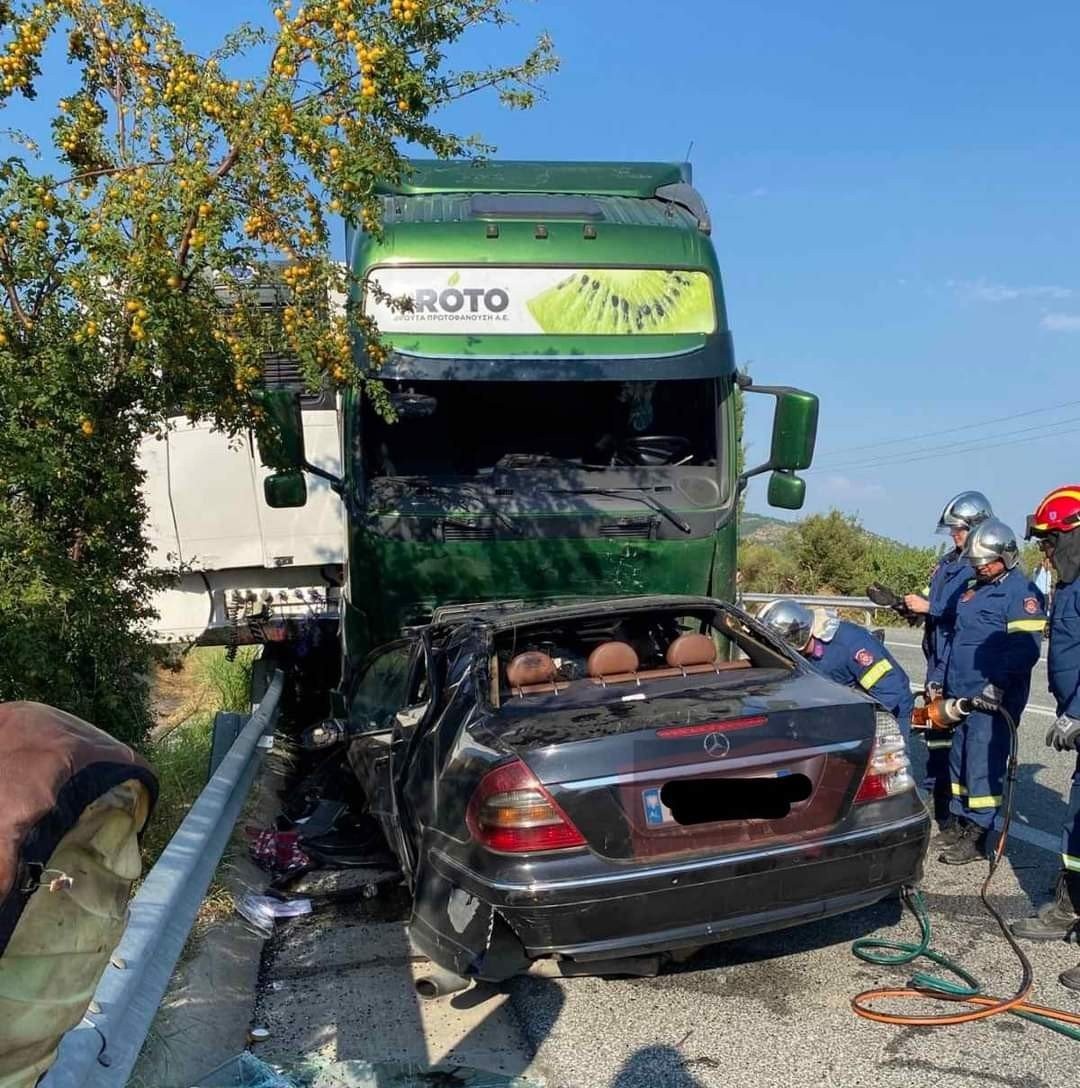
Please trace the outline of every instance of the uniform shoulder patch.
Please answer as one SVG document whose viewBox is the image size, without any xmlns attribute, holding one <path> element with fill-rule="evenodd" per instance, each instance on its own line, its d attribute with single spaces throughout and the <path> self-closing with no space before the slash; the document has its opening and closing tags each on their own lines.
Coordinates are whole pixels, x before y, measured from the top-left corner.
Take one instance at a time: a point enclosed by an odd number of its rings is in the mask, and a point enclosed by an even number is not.
<svg viewBox="0 0 1080 1088">
<path fill-rule="evenodd" d="M 960 599 L 960 603 L 966 603 L 975 597 L 975 589 L 967 589 L 963 594 Z"/>
<path fill-rule="evenodd" d="M 855 652 L 854 659 L 859 666 L 866 668 L 873 664 L 875 659 L 873 654 L 869 649 L 863 648 Z"/>
<path fill-rule="evenodd" d="M 1023 606 L 1026 613 L 1034 615 L 1040 611 L 1040 606 L 1037 598 L 1029 596 L 1024 599 Z"/>
</svg>

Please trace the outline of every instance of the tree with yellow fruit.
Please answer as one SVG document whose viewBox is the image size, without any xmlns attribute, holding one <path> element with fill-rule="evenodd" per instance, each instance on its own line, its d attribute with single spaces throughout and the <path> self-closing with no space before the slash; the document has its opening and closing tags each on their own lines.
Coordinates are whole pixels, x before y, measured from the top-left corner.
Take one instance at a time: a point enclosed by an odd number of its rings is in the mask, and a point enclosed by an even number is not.
<svg viewBox="0 0 1080 1088">
<path fill-rule="evenodd" d="M 512 0 L 280 0 L 263 25 L 240 26 L 207 56 L 194 53 L 160 12 L 137 0 L 0 0 L 0 111 L 17 96 L 34 97 L 49 44 L 66 49 L 68 88 L 55 106 L 39 101 L 40 132 L 10 134 L 0 162 L 0 699 L 37 698 L 72 711 L 121 736 L 136 740 L 150 723 L 144 682 L 152 652 L 146 635 L 151 589 L 136 452 L 143 435 L 162 431 L 169 416 L 208 418 L 231 435 L 261 426 L 257 393 L 266 355 L 295 355 L 311 388 L 351 383 L 380 404 L 378 331 L 349 305 L 343 313 L 326 303 L 332 297 L 352 297 L 348 272 L 330 258 L 331 231 L 342 217 L 378 232 L 380 215 L 372 183 L 405 175 L 404 145 L 444 158 L 483 155 L 490 149 L 440 127 L 439 109 L 475 92 L 492 92 L 511 108 L 529 108 L 556 61 L 546 37 L 521 61 L 477 71 L 453 71 L 446 51 L 476 27 L 507 24 Z M 258 300 L 272 270 L 287 305 L 268 315 Z M 36 158 L 33 141 L 52 150 Z"/>
</svg>

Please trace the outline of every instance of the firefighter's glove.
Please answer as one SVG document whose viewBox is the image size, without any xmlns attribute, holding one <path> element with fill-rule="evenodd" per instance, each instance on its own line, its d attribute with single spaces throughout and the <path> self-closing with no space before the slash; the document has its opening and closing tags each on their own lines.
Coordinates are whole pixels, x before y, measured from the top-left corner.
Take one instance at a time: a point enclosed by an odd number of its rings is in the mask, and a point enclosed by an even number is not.
<svg viewBox="0 0 1080 1088">
<path fill-rule="evenodd" d="M 936 699 L 943 697 L 944 691 L 943 686 L 938 683 L 928 683 L 926 686 L 926 701 L 931 702 Z"/>
<path fill-rule="evenodd" d="M 1046 745 L 1058 751 L 1065 751 L 1076 749 L 1080 746 L 1080 720 L 1063 715 L 1058 717 L 1046 734 L 1045 741 Z"/>
<path fill-rule="evenodd" d="M 989 713 L 997 713 L 1000 709 L 1004 693 L 1002 689 L 992 684 L 987 684 L 979 695 L 972 697 L 970 701 L 974 709 Z"/>
</svg>

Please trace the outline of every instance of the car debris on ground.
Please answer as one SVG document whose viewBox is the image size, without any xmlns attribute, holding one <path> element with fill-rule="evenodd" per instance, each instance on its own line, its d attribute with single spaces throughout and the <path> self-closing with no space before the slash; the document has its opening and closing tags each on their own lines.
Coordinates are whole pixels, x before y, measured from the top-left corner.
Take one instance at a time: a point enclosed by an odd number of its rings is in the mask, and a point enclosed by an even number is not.
<svg viewBox="0 0 1080 1088">
<path fill-rule="evenodd" d="M 273 1066 L 246 1052 L 206 1075 L 196 1088 L 542 1088 L 537 1081 L 459 1066 L 445 1066 L 427 1070 L 412 1063 L 352 1061 L 333 1062 L 328 1064 L 306 1062 L 294 1069 Z"/>
</svg>

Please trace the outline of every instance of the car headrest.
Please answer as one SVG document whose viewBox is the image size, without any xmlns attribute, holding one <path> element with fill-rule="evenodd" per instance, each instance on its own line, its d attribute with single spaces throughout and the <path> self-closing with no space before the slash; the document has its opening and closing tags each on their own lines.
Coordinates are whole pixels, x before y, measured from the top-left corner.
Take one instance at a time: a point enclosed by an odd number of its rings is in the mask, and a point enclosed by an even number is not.
<svg viewBox="0 0 1080 1088">
<path fill-rule="evenodd" d="M 669 666 L 677 668 L 702 665 L 712 665 L 718 658 L 717 648 L 712 639 L 705 635 L 696 633 L 689 633 L 681 636 L 671 643 L 666 653 L 666 661 Z"/>
<path fill-rule="evenodd" d="M 556 676 L 556 666 L 554 661 L 548 654 L 537 651 L 526 651 L 515 656 L 509 663 L 506 669 L 506 678 L 511 687 L 518 688 L 552 682 Z"/>
<path fill-rule="evenodd" d="M 639 664 L 638 655 L 629 644 L 621 642 L 606 642 L 596 647 L 591 653 L 587 662 L 587 672 L 590 677 L 598 678 L 636 672 Z"/>
</svg>

